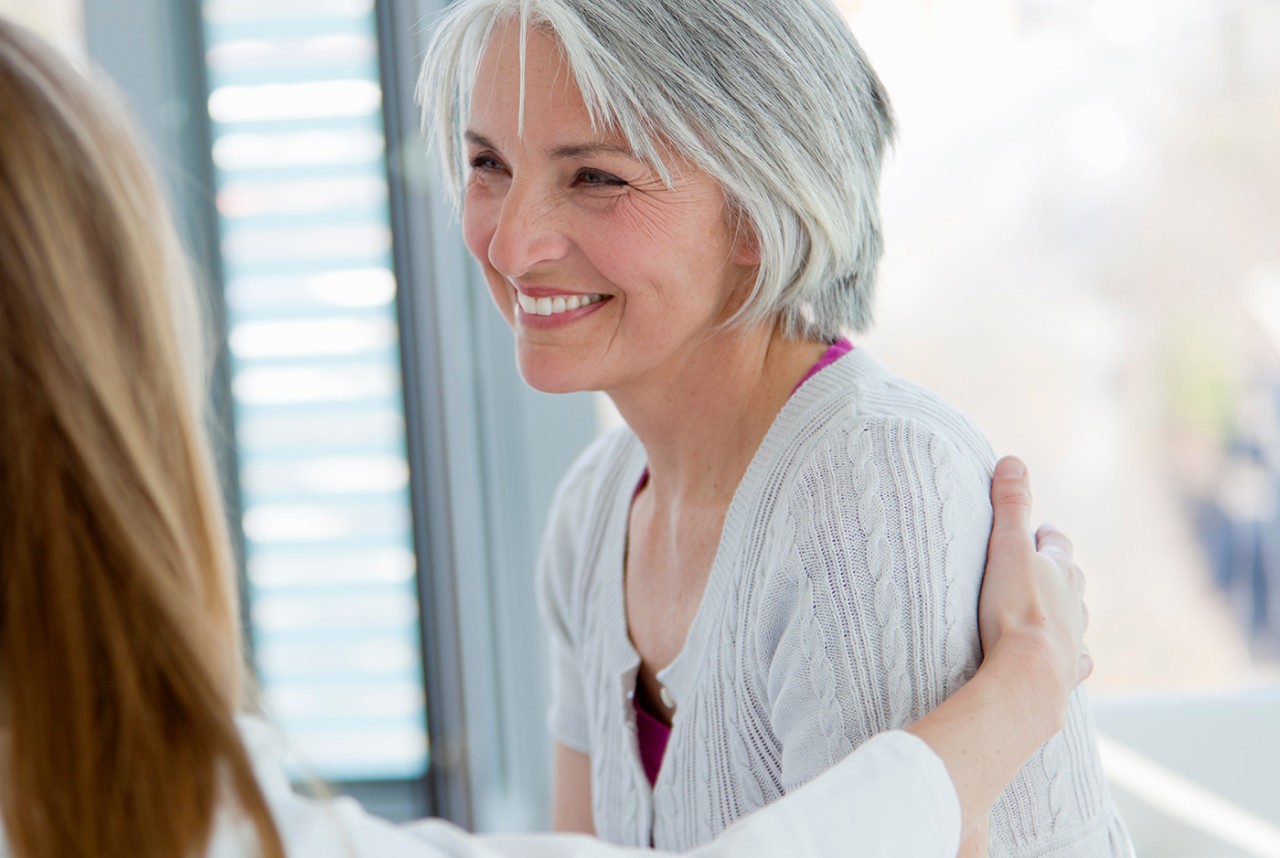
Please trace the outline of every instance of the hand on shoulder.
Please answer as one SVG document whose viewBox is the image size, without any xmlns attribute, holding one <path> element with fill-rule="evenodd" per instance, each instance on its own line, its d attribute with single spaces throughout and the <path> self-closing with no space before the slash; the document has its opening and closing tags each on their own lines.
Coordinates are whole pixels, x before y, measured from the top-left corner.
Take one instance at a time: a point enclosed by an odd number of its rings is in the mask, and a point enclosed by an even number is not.
<svg viewBox="0 0 1280 858">
<path fill-rule="evenodd" d="M 1042 526 L 1031 536 L 1031 485 L 1025 464 L 1013 456 L 999 461 L 992 483 L 994 522 L 988 552 L 988 562 L 979 604 L 979 625 L 985 660 L 1004 652 L 1041 678 L 1041 691 L 1049 696 L 1059 720 L 1065 715 L 1066 699 L 1093 670 L 1093 662 L 1082 641 L 1088 622 L 1088 611 L 1083 601 L 1084 575 L 1074 560 L 1072 543 L 1064 533 L 1049 525 Z"/>
</svg>

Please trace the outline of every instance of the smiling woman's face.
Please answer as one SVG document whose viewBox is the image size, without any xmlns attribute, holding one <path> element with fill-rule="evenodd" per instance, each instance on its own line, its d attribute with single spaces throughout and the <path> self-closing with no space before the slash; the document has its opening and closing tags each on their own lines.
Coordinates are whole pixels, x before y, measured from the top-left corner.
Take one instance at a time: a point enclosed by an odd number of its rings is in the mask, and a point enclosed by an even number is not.
<svg viewBox="0 0 1280 858">
<path fill-rule="evenodd" d="M 519 368 L 529 385 L 549 393 L 599 389 L 617 394 L 650 383 L 668 384 L 729 317 L 754 278 L 755 252 L 749 240 L 736 238 L 720 185 L 685 162 L 671 158 L 674 186 L 666 187 L 654 169 L 631 154 L 624 138 L 594 129 L 580 92 L 553 36 L 534 28 L 527 36 L 523 132 L 519 130 L 520 72 L 518 24 L 498 26 L 478 67 L 467 130 L 469 169 L 463 215 L 465 241 L 483 269 L 494 300 L 515 331 Z"/>
</svg>

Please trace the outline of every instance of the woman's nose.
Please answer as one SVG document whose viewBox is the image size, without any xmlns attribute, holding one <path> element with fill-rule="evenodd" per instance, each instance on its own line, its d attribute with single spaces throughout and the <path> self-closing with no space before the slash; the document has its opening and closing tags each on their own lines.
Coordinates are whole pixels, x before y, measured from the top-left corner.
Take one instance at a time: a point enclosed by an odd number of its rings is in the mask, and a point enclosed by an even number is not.
<svg viewBox="0 0 1280 858">
<path fill-rule="evenodd" d="M 537 189 L 528 187 L 521 188 L 513 185 L 503 201 L 496 227 L 490 240 L 488 251 L 489 260 L 496 270 L 509 277 L 521 277 L 541 265 L 563 258 L 568 244 L 558 214 L 556 201 Z"/>
</svg>

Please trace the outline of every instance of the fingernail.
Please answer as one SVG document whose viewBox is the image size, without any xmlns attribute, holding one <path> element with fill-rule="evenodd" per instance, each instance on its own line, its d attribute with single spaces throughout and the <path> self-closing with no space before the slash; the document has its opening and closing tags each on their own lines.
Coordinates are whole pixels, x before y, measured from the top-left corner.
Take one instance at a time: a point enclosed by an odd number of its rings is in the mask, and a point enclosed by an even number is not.
<svg viewBox="0 0 1280 858">
<path fill-rule="evenodd" d="M 1013 480 L 1020 479 L 1025 475 L 1026 471 L 1025 465 L 1018 458 L 1008 457 L 998 461 L 994 475 L 994 479 L 1002 479 Z"/>
</svg>

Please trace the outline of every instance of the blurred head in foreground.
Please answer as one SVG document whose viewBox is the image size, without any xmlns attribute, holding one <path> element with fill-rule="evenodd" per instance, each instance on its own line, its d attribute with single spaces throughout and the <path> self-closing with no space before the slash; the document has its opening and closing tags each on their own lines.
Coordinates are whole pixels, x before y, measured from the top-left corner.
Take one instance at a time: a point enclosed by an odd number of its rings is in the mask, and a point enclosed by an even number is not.
<svg viewBox="0 0 1280 858">
<path fill-rule="evenodd" d="M 268 855 L 280 855 L 280 845 L 232 719 L 241 702 L 242 661 L 231 555 L 202 418 L 201 330 L 193 288 L 173 227 L 124 106 L 104 86 L 85 79 L 50 46 L 0 19 L 0 487 L 0 728 L 9 735 L 0 756 L 4 828 L 18 856 L 128 855 L 161 858 L 198 852 L 207 839 L 217 803 L 229 798 L 245 811 Z"/>
</svg>

